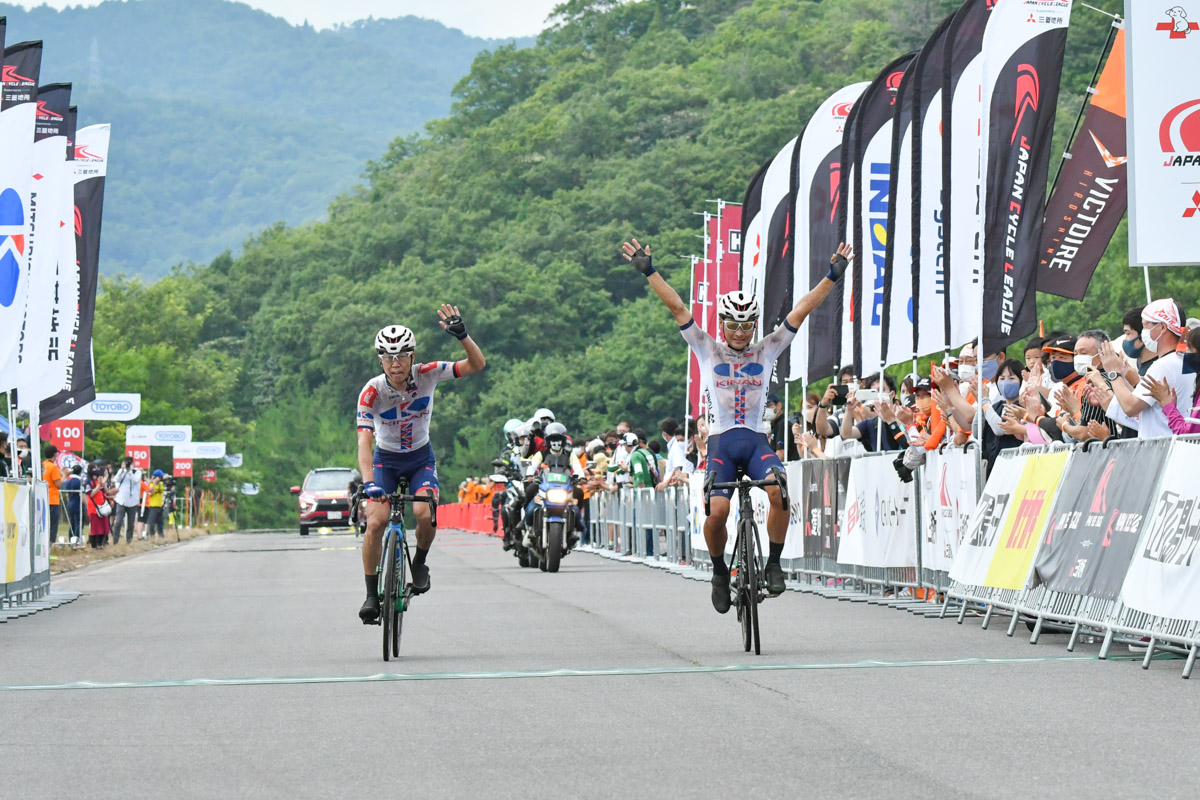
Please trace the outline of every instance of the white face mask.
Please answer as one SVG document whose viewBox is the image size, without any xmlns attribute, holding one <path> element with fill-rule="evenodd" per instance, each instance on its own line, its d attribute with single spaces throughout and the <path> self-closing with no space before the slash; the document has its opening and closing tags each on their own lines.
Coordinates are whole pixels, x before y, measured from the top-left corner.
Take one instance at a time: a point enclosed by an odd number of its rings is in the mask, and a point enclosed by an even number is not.
<svg viewBox="0 0 1200 800">
<path fill-rule="evenodd" d="M 1092 368 L 1094 356 L 1079 354 L 1074 356 L 1074 366 L 1076 374 L 1083 375 Z"/>
<path fill-rule="evenodd" d="M 768 406 L 764 413 L 764 420 L 767 422 L 773 422 L 777 416 L 777 410 L 772 406 Z"/>
<path fill-rule="evenodd" d="M 1157 345 L 1155 339 L 1150 333 L 1148 326 L 1141 331 L 1141 338 L 1144 345 L 1151 353 L 1157 353 Z"/>
<path fill-rule="evenodd" d="M 959 366 L 958 372 L 960 380 L 969 380 L 975 376 L 976 372 L 976 366 L 969 364 L 963 364 Z"/>
</svg>

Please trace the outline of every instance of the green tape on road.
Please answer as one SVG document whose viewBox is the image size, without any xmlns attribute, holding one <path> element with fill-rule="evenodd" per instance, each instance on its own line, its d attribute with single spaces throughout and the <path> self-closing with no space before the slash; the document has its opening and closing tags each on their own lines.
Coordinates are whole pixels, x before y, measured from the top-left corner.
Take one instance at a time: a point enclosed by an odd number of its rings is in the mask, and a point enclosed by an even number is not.
<svg viewBox="0 0 1200 800">
<path fill-rule="evenodd" d="M 221 678 L 205 678 L 147 681 L 107 682 L 80 681 L 72 683 L 0 685 L 0 692 L 112 689 L 133 689 L 356 683 L 411 681 L 467 681 L 551 678 L 606 677 L 823 670 L 974 666 L 1026 665 L 1075 662 L 1100 662 L 1096 656 L 1079 655 L 1074 656 L 1017 657 L 1011 658 L 971 658 L 939 660 L 889 661 L 866 660 L 853 662 L 786 664 L 687 665 L 633 668 L 563 669 L 473 672 L 389 673 L 352 676 L 324 676 Z M 1122 656 L 1109 656 L 1110 661 L 1142 660 L 1141 656 Z M 1173 658 L 1168 652 L 1162 658 Z M 1161 660 L 1157 653 L 1154 660 Z"/>
</svg>

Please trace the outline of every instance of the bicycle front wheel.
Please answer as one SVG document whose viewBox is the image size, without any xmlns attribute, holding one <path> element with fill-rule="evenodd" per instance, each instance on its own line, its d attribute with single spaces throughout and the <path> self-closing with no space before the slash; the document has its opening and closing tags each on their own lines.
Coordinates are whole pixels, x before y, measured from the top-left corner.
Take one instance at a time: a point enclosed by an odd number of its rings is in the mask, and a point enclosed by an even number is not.
<svg viewBox="0 0 1200 800">
<path fill-rule="evenodd" d="M 398 595 L 397 591 L 398 579 L 398 547 L 396 541 L 397 534 L 391 529 L 385 533 L 384 540 L 380 612 L 381 616 L 383 660 L 388 661 L 393 653 L 393 639 L 397 637 L 395 629 L 396 625 L 395 608 Z"/>
<path fill-rule="evenodd" d="M 737 604 L 739 621 L 742 629 L 742 641 L 745 651 L 749 652 L 752 646 L 753 636 L 751 604 L 748 583 L 751 569 L 748 565 L 746 545 L 747 532 L 739 526 L 739 531 L 735 547 L 734 557 L 736 572 L 734 584 L 734 590 Z"/>
<path fill-rule="evenodd" d="M 400 642 L 404 612 L 407 610 L 409 600 L 411 596 L 407 578 L 407 547 L 397 548 L 398 598 L 393 607 L 394 619 L 393 626 L 392 653 L 393 657 L 399 657 Z"/>
<path fill-rule="evenodd" d="M 761 655 L 759 616 L 758 618 L 758 606 L 760 601 L 759 568 L 757 548 L 757 529 L 755 524 L 751 522 L 746 539 L 746 556 L 748 608 L 747 615 L 750 619 L 750 626 L 752 630 L 753 646 L 755 655 Z"/>
</svg>

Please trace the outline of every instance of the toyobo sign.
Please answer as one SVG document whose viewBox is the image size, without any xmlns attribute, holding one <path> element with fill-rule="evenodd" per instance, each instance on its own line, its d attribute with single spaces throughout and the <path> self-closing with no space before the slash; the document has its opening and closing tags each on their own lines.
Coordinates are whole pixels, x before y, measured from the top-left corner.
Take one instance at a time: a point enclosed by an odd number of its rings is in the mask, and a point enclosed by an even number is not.
<svg viewBox="0 0 1200 800">
<path fill-rule="evenodd" d="M 92 402 L 67 416 L 63 419 L 74 420 L 98 420 L 127 421 L 135 419 L 140 413 L 141 393 L 98 393 Z"/>
<path fill-rule="evenodd" d="M 226 454 L 226 442 L 188 442 L 183 444 L 176 445 L 173 449 L 173 457 L 177 459 L 210 459 L 223 458 Z"/>
<path fill-rule="evenodd" d="M 159 446 L 175 445 L 190 442 L 192 438 L 192 426 L 186 425 L 162 426 L 137 425 L 126 427 L 126 442 L 128 446 L 133 444 Z"/>
</svg>

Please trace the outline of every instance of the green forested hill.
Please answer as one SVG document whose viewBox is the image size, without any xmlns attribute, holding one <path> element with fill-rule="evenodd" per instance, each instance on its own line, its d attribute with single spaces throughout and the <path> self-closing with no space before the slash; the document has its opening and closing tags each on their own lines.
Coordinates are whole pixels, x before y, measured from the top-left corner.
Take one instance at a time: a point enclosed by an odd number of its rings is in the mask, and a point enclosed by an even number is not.
<svg viewBox="0 0 1200 800">
<path fill-rule="evenodd" d="M 329 461 L 353 463 L 353 406 L 359 387 L 378 369 L 369 344 L 379 326 L 401 320 L 415 329 L 421 359 L 458 357 L 458 345 L 436 327 L 435 307 L 457 302 L 490 363 L 487 372 L 439 390 L 433 434 L 445 485 L 481 468 L 494 453 L 501 421 L 549 405 L 574 433 L 591 433 L 624 417 L 649 426 L 662 415 L 682 413 L 685 351 L 670 317 L 616 252 L 622 238 L 635 234 L 652 240 L 661 270 L 681 291 L 687 283 L 687 255 L 698 250 L 696 212 L 712 197 L 740 198 L 750 174 L 792 136 L 829 92 L 853 80 L 869 79 L 894 55 L 919 46 L 954 0 L 698 0 L 683 6 L 675 0 L 570 0 L 533 49 L 499 49 L 477 60 L 457 90 L 454 110 L 417 137 L 396 139 L 372 164 L 365 187 L 334 202 L 328 222 L 263 231 L 236 260 L 227 256 L 146 287 L 123 282 L 106 286 L 97 335 L 97 376 L 101 389 L 146 391 L 164 403 L 144 405 L 143 422 L 195 421 L 198 436 L 236 440 L 247 455 L 243 476 L 262 481 L 263 493 L 244 504 L 250 522 L 277 525 L 292 502 L 284 490 L 310 467 Z M 1048 324 L 1072 327 L 1096 321 L 1118 330 L 1121 311 L 1139 298 L 1138 275 L 1124 266 L 1124 243 L 1117 241 L 1095 281 L 1088 303 L 1047 306 Z M 1060 125 L 1069 127 L 1106 32 L 1107 19 L 1081 8 L 1072 27 Z M 1195 308 L 1196 273 L 1176 270 L 1167 288 Z"/>
<path fill-rule="evenodd" d="M 71 81 L 83 124 L 113 123 L 102 270 L 110 276 L 122 272 L 156 279 L 178 263 L 207 261 L 280 219 L 292 225 L 321 218 L 331 200 L 355 184 L 368 160 L 379 156 L 392 138 L 419 130 L 425 122 L 449 112 L 452 86 L 467 73 L 476 53 L 502 43 L 470 37 L 434 22 L 412 18 L 366 21 L 333 30 L 316 31 L 227 0 L 140 0 L 56 11 L 44 5 L 28 11 L 0 3 L 0 16 L 7 16 L 7 41 L 44 40 L 42 82 Z"/>
</svg>

